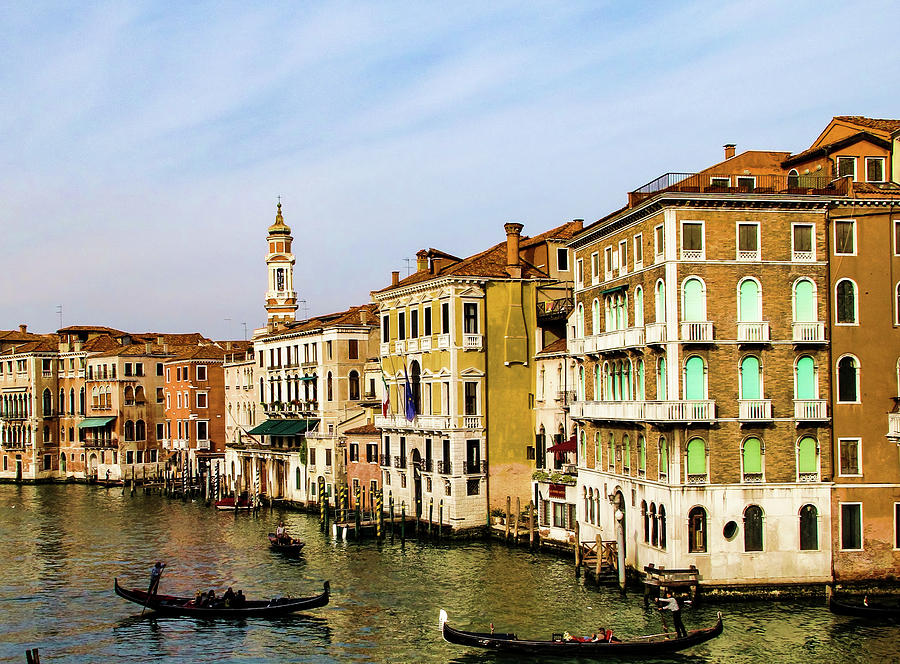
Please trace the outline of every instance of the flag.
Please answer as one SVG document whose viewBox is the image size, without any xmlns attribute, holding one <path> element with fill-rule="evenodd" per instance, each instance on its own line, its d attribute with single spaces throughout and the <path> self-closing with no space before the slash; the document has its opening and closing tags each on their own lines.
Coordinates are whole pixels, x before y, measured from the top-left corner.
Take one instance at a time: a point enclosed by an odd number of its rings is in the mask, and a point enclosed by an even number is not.
<svg viewBox="0 0 900 664">
<path fill-rule="evenodd" d="M 390 405 L 390 394 L 389 387 L 387 383 L 386 378 L 382 371 L 381 378 L 382 376 L 383 388 L 382 411 L 382 416 L 387 416 L 389 411 Z"/>
<path fill-rule="evenodd" d="M 405 387 L 405 415 L 407 420 L 411 421 L 415 418 L 416 414 L 415 402 L 413 396 L 413 392 L 409 382 L 409 378 L 405 367 L 404 365 Z"/>
</svg>

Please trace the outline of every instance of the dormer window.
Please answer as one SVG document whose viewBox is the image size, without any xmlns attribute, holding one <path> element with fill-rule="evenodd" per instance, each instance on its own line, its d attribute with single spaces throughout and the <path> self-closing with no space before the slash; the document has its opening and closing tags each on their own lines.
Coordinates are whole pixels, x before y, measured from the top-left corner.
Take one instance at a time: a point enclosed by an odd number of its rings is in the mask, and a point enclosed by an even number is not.
<svg viewBox="0 0 900 664">
<path fill-rule="evenodd" d="M 885 159 L 882 157 L 866 157 L 865 163 L 866 165 L 866 182 L 885 182 Z"/>
<path fill-rule="evenodd" d="M 849 177 L 853 180 L 856 181 L 856 157 L 848 156 L 839 156 L 837 159 L 837 173 L 838 177 Z"/>
</svg>

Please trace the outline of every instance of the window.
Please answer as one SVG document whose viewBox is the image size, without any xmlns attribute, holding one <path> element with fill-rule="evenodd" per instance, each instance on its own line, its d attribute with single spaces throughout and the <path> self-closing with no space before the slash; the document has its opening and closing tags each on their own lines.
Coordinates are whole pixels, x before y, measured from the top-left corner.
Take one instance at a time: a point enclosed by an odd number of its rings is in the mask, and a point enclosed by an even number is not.
<svg viewBox="0 0 900 664">
<path fill-rule="evenodd" d="M 859 368 L 858 363 L 855 357 L 848 355 L 839 359 L 837 368 L 838 394 L 838 401 L 845 403 L 855 403 L 859 402 Z"/>
<path fill-rule="evenodd" d="M 636 286 L 634 293 L 634 327 L 644 327 L 643 295 L 643 290 L 641 286 Z"/>
<path fill-rule="evenodd" d="M 591 267 L 591 283 L 596 285 L 599 281 L 599 252 L 595 252 L 590 255 Z M 611 274 L 610 270 L 608 256 L 609 248 L 606 249 L 607 254 L 606 267 L 605 271 L 607 280 Z"/>
<path fill-rule="evenodd" d="M 161 440 L 165 438 L 165 424 L 161 422 L 156 424 L 156 437 L 157 441 Z"/>
<path fill-rule="evenodd" d="M 866 182 L 885 182 L 885 159 L 882 157 L 866 157 L 865 161 L 866 175 Z"/>
<path fill-rule="evenodd" d="M 478 334 L 478 307 L 477 303 L 467 302 L 463 304 L 464 333 L 469 334 Z"/>
<path fill-rule="evenodd" d="M 894 220 L 894 255 L 900 255 L 900 220 Z"/>
<path fill-rule="evenodd" d="M 706 313 L 705 290 L 703 282 L 694 276 L 686 279 L 682 287 L 682 320 L 686 322 L 702 322 L 706 320 Z"/>
<path fill-rule="evenodd" d="M 125 441 L 131 442 L 135 440 L 135 436 L 134 425 L 133 421 L 127 420 L 124 425 L 124 435 Z"/>
<path fill-rule="evenodd" d="M 900 282 L 898 282 L 895 288 L 895 324 L 900 325 Z"/>
<path fill-rule="evenodd" d="M 738 322 L 759 322 L 762 320 L 761 311 L 761 299 L 759 283 L 754 279 L 748 278 L 741 281 L 739 285 L 738 304 Z"/>
<path fill-rule="evenodd" d="M 841 550 L 862 550 L 862 539 L 861 534 L 862 530 L 861 509 L 861 503 L 842 503 L 840 513 L 841 521 L 840 525 L 841 533 Z"/>
<path fill-rule="evenodd" d="M 404 311 L 400 311 L 398 314 L 398 340 L 406 340 L 406 317 Z M 326 342 L 326 350 L 329 343 L 331 342 Z"/>
<path fill-rule="evenodd" d="M 135 440 L 140 441 L 146 440 L 146 425 L 144 421 L 139 419 L 135 424 Z"/>
<path fill-rule="evenodd" d="M 208 408 L 208 392 L 196 392 L 196 402 L 197 408 Z"/>
<path fill-rule="evenodd" d="M 684 399 L 689 401 L 694 400 L 706 400 L 706 368 L 705 361 L 699 356 L 690 356 L 685 363 L 684 374 Z"/>
<path fill-rule="evenodd" d="M 838 442 L 839 448 L 839 474 L 843 476 L 858 476 L 862 474 L 861 467 L 861 440 L 857 438 L 839 438 Z"/>
<path fill-rule="evenodd" d="M 894 503 L 895 533 L 895 540 L 894 549 L 900 549 L 900 503 Z"/>
<path fill-rule="evenodd" d="M 390 320 L 389 315 L 382 315 L 382 331 L 381 340 L 384 344 L 390 340 Z"/>
<path fill-rule="evenodd" d="M 710 177 L 710 184 L 711 188 L 726 188 L 730 187 L 731 183 L 730 177 L 717 177 L 713 176 L 715 177 Z"/>
<path fill-rule="evenodd" d="M 331 372 L 328 372 L 326 378 L 326 397 L 328 401 L 333 401 L 333 377 Z"/>
<path fill-rule="evenodd" d="M 628 245 L 626 240 L 619 241 L 618 250 L 618 256 L 619 262 L 618 267 L 620 276 L 625 274 L 627 271 L 628 262 L 627 257 L 627 249 Z"/>
<path fill-rule="evenodd" d="M 557 267 L 558 271 L 569 271 L 569 259 L 568 250 L 565 248 L 557 248 Z"/>
<path fill-rule="evenodd" d="M 359 443 L 351 443 L 349 446 L 349 462 L 359 462 Z"/>
<path fill-rule="evenodd" d="M 423 333 L 426 337 L 432 335 L 432 318 L 431 307 L 430 305 L 426 305 L 423 310 Z"/>
<path fill-rule="evenodd" d="M 441 334 L 450 334 L 450 310 L 449 303 L 445 302 L 441 304 Z"/>
<path fill-rule="evenodd" d="M 182 374 L 181 367 L 176 367 L 176 382 L 180 382 L 182 377 Z M 274 352 L 270 350 L 270 353 Z"/>
<path fill-rule="evenodd" d="M 663 225 L 659 225 L 654 228 L 654 244 L 655 262 L 660 262 L 664 257 L 664 229 Z"/>
<path fill-rule="evenodd" d="M 163 403 L 164 401 L 164 389 L 160 387 L 156 389 L 156 403 Z"/>
<path fill-rule="evenodd" d="M 802 476 L 818 475 L 818 442 L 813 438 L 808 436 L 801 439 L 798 444 L 798 473 Z"/>
<path fill-rule="evenodd" d="M 760 440 L 755 437 L 745 439 L 742 450 L 742 457 L 743 475 L 744 481 L 762 481 L 762 446 Z"/>
<path fill-rule="evenodd" d="M 797 361 L 795 369 L 795 390 L 794 392 L 796 400 L 814 400 L 818 399 L 818 393 L 816 369 L 815 362 L 811 356 L 801 356 Z"/>
<path fill-rule="evenodd" d="M 748 261 L 758 261 L 760 258 L 759 243 L 759 225 L 756 223 L 737 223 L 737 260 Z"/>
<path fill-rule="evenodd" d="M 576 287 L 582 287 L 584 283 L 583 263 L 583 259 L 577 259 L 576 264 L 576 272 L 575 277 Z"/>
<path fill-rule="evenodd" d="M 800 550 L 818 550 L 818 531 L 817 522 L 818 516 L 816 507 L 811 504 L 806 504 L 801 507 L 799 515 L 800 539 Z"/>
<path fill-rule="evenodd" d="M 837 159 L 837 177 L 851 177 L 855 182 L 856 178 L 856 157 L 848 156 L 839 156 Z"/>
<path fill-rule="evenodd" d="M 656 284 L 655 295 L 655 323 L 662 323 L 666 321 L 665 302 L 665 284 L 663 280 L 658 280 Z"/>
<path fill-rule="evenodd" d="M 159 376 L 163 376 L 163 364 L 161 363 L 156 363 L 156 375 Z"/>
<path fill-rule="evenodd" d="M 759 506 L 751 505 L 744 510 L 744 550 L 747 552 L 763 551 L 763 515 L 762 510 Z"/>
<path fill-rule="evenodd" d="M 637 234 L 633 239 L 633 246 L 634 268 L 636 270 L 643 268 L 643 253 L 642 234 Z"/>
<path fill-rule="evenodd" d="M 138 376 L 144 376 L 144 372 L 143 363 L 139 362 L 135 364 L 135 375 Z"/>
<path fill-rule="evenodd" d="M 856 285 L 851 279 L 841 279 L 836 286 L 836 320 L 837 324 L 846 324 L 850 325 L 857 324 L 857 308 Z"/>
<path fill-rule="evenodd" d="M 419 313 L 418 309 L 413 308 L 410 312 L 410 338 L 419 338 Z"/>
<path fill-rule="evenodd" d="M 793 290 L 793 318 L 794 322 L 815 322 L 818 318 L 816 308 L 816 288 L 814 283 L 807 279 L 800 279 L 795 282 Z"/>
<path fill-rule="evenodd" d="M 352 369 L 349 375 L 349 400 L 355 401 L 360 399 L 360 380 L 358 372 Z"/>
<path fill-rule="evenodd" d="M 197 441 L 204 441 L 208 440 L 208 421 L 197 420 Z"/>
<path fill-rule="evenodd" d="M 740 399 L 745 400 L 757 400 L 761 399 L 761 378 L 760 363 L 758 358 L 754 356 L 747 356 L 742 359 L 740 367 Z"/>
<path fill-rule="evenodd" d="M 657 363 L 657 372 L 656 376 L 657 388 L 657 400 L 662 401 L 667 401 L 667 381 L 666 362 L 664 357 L 660 357 Z"/>
<path fill-rule="evenodd" d="M 736 184 L 738 189 L 743 192 L 752 192 L 755 188 L 756 182 L 756 178 L 752 176 L 736 176 Z"/>
<path fill-rule="evenodd" d="M 705 553 L 707 549 L 706 522 L 706 512 L 703 507 L 697 506 L 690 510 L 688 517 L 688 526 L 689 530 L 688 547 L 689 552 L 694 553 Z"/>
<path fill-rule="evenodd" d="M 855 255 L 856 251 L 855 246 L 855 220 L 838 220 L 834 222 L 834 253 L 841 255 Z"/>
<path fill-rule="evenodd" d="M 478 383 L 475 382 L 468 381 L 464 383 L 464 411 L 465 415 L 478 415 L 477 391 Z"/>
<path fill-rule="evenodd" d="M 207 381 L 207 365 L 198 365 L 196 368 L 196 381 Z M 185 378 L 187 379 L 188 368 L 185 366 Z"/>
<path fill-rule="evenodd" d="M 688 477 L 694 476 L 700 478 L 706 476 L 706 449 L 704 441 L 699 438 L 694 438 L 689 441 L 686 450 L 687 462 L 686 464 Z"/>
<path fill-rule="evenodd" d="M 133 374 L 133 366 L 131 362 L 125 362 L 124 365 L 124 376 L 132 376 Z"/>
<path fill-rule="evenodd" d="M 682 254 L 681 258 L 684 260 L 702 260 L 704 256 L 703 227 L 703 222 L 682 222 Z"/>
<path fill-rule="evenodd" d="M 792 224 L 792 261 L 815 261 L 815 250 L 813 242 L 814 225 L 810 224 Z"/>
</svg>

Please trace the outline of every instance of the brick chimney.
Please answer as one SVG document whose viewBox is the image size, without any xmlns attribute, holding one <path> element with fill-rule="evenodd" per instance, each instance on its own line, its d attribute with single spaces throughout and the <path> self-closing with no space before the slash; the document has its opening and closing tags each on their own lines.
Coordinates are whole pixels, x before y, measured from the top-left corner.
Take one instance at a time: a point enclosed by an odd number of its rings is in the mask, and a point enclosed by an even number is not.
<svg viewBox="0 0 900 664">
<path fill-rule="evenodd" d="M 734 143 L 724 144 L 724 151 L 726 160 L 733 158 L 735 156 L 736 146 Z"/>
<path fill-rule="evenodd" d="M 423 271 L 428 269 L 427 251 L 423 249 L 416 253 L 416 259 L 417 271 Z"/>
<path fill-rule="evenodd" d="M 507 263 L 506 270 L 510 277 L 515 278 L 521 278 L 522 271 L 519 253 L 520 235 L 524 225 L 513 222 L 503 225 L 507 235 Z"/>
<path fill-rule="evenodd" d="M 584 219 L 573 219 L 572 222 L 577 230 L 583 230 L 584 223 Z"/>
<path fill-rule="evenodd" d="M 391 276 L 391 285 L 396 287 L 399 283 L 399 271 L 392 271 Z"/>
<path fill-rule="evenodd" d="M 359 310 L 360 324 L 364 325 L 368 324 L 368 311 L 366 308 L 362 308 Z"/>
<path fill-rule="evenodd" d="M 25 334 L 27 333 L 27 324 L 19 324 L 19 329 L 20 333 Z"/>
<path fill-rule="evenodd" d="M 225 344 L 225 350 L 227 351 L 231 351 L 232 349 L 232 342 L 230 341 L 226 341 Z"/>
</svg>

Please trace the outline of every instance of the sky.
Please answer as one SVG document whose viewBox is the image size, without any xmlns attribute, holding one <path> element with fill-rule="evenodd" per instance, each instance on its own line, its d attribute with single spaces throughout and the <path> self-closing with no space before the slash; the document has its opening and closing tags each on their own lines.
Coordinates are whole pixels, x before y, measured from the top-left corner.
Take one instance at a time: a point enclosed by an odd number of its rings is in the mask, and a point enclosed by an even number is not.
<svg viewBox="0 0 900 664">
<path fill-rule="evenodd" d="M 834 114 L 900 118 L 893 53 L 900 7 L 896 2 L 477 2 L 431 3 L 127 2 L 0 2 L 0 330 L 26 323 L 30 331 L 49 332 L 73 324 L 105 325 L 129 331 L 200 332 L 215 339 L 240 339 L 265 323 L 266 233 L 281 195 L 285 220 L 293 230 L 300 317 L 338 311 L 370 301 L 369 292 L 389 284 L 392 269 L 406 274 L 419 249 L 432 247 L 465 257 L 505 239 L 503 223 L 517 220 L 531 236 L 573 219 L 596 220 L 626 203 L 626 193 L 666 172 L 694 172 L 722 159 L 725 142 L 746 149 L 799 151 L 809 146 Z"/>
</svg>

